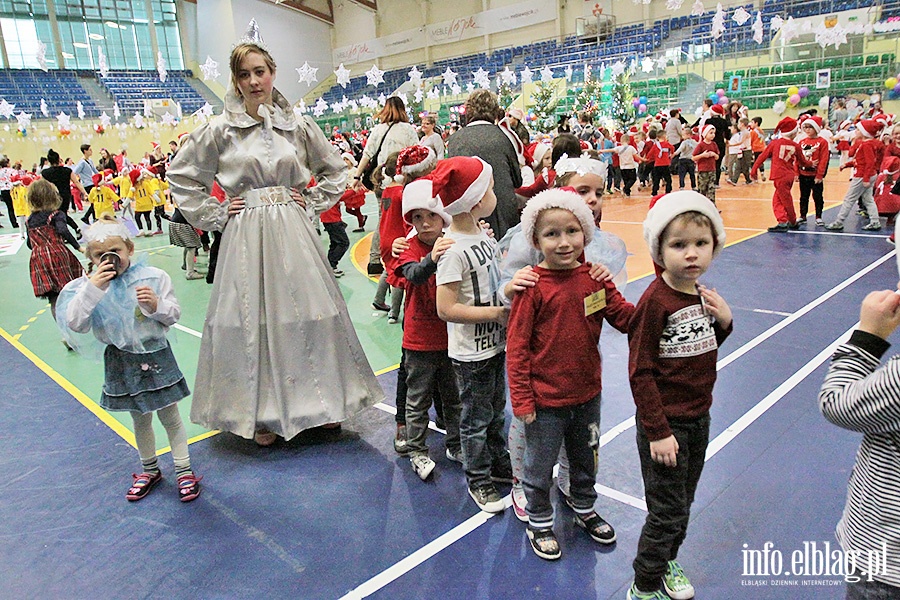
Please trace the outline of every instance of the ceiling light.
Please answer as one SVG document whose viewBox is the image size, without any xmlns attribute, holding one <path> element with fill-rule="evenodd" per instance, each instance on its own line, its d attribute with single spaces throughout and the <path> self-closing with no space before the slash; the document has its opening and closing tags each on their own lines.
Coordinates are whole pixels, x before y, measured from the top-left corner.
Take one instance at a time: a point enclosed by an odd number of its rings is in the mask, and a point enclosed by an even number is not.
<svg viewBox="0 0 900 600">
<path fill-rule="evenodd" d="M 104 24 L 108 27 L 112 28 L 117 29 L 120 27 L 117 23 L 110 21 L 106 21 Z"/>
<path fill-rule="evenodd" d="M 74 42 L 73 45 L 74 47 L 79 48 L 85 49 L 89 48 L 89 45 L 85 43 L 79 42 Z"/>
<path fill-rule="evenodd" d="M 103 40 L 104 36 L 94 33 L 92 33 L 88 35 L 89 38 L 95 40 Z"/>
<path fill-rule="evenodd" d="M 74 59 L 75 57 L 74 55 L 66 52 L 63 52 L 62 54 L 63 58 L 68 59 Z"/>
</svg>

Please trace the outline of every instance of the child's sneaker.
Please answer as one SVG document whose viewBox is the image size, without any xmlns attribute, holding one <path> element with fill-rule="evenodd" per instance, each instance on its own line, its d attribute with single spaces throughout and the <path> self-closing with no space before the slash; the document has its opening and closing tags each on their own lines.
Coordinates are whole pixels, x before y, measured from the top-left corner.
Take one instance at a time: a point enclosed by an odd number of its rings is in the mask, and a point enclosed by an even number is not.
<svg viewBox="0 0 900 600">
<path fill-rule="evenodd" d="M 410 460 L 412 468 L 423 481 L 427 480 L 432 473 L 435 467 L 435 463 L 427 455 L 421 454 L 413 455 Z"/>
<path fill-rule="evenodd" d="M 689 580 L 685 575 L 682 568 L 678 562 L 673 560 L 668 562 L 668 569 L 663 578 L 663 582 L 664 588 L 669 597 L 675 600 L 689 600 L 694 598 L 695 593 L 694 589 Z"/>
<path fill-rule="evenodd" d="M 405 425 L 399 425 L 393 442 L 393 446 L 396 452 L 401 455 L 405 455 L 409 453 L 407 437 L 407 430 Z"/>
<path fill-rule="evenodd" d="M 469 486 L 468 490 L 469 494 L 478 506 L 480 510 L 487 512 L 494 513 L 502 512 L 505 508 L 503 500 L 492 483 L 488 483 L 475 487 Z"/>
<path fill-rule="evenodd" d="M 189 502 L 197 498 L 200 494 L 201 490 L 200 481 L 202 477 L 198 477 L 192 473 L 190 474 L 183 475 L 177 478 L 179 494 L 179 498 L 181 502 Z"/>
<path fill-rule="evenodd" d="M 824 220 L 821 218 L 816 218 L 816 226 L 824 226 Z"/>
<path fill-rule="evenodd" d="M 607 522 L 594 512 L 593 512 L 585 518 L 575 512 L 574 523 L 586 530 L 590 537 L 595 541 L 602 544 L 610 544 L 616 541 L 616 534 L 613 528 Z"/>
<path fill-rule="evenodd" d="M 550 528 L 533 530 L 529 527 L 526 532 L 531 544 L 532 548 L 536 555 L 546 560 L 555 560 L 560 558 L 561 553 L 558 541 L 552 529 Z"/>
<path fill-rule="evenodd" d="M 799 218 L 798 216 L 796 223 L 801 224 L 806 223 L 807 219 L 807 217 L 805 216 L 800 216 Z"/>
<path fill-rule="evenodd" d="M 834 222 L 824 226 L 826 230 L 835 231 L 842 231 L 844 228 L 843 224 L 838 222 Z"/>
<path fill-rule="evenodd" d="M 882 227 L 880 222 L 871 222 L 866 225 L 862 227 L 862 230 L 867 231 L 877 231 L 881 230 Z"/>
<path fill-rule="evenodd" d="M 640 592 L 633 583 L 626 595 L 627 600 L 669 600 L 669 598 L 659 590 L 651 592 Z"/>
<path fill-rule="evenodd" d="M 521 483 L 514 483 L 512 487 L 511 494 L 512 505 L 516 518 L 523 522 L 528 522 L 528 517 L 526 512 L 527 500 Z"/>
<path fill-rule="evenodd" d="M 786 222 L 782 223 L 779 223 L 776 225 L 768 228 L 768 232 L 779 233 L 787 232 L 790 228 L 790 224 Z"/>
<path fill-rule="evenodd" d="M 158 471 L 155 473 L 149 473 L 133 474 L 133 483 L 126 494 L 127 501 L 137 501 L 145 497 L 162 479 L 162 473 Z"/>
<path fill-rule="evenodd" d="M 459 464 L 464 464 L 462 453 L 461 449 L 452 450 L 448 447 L 445 452 L 445 455 L 448 460 L 455 462 Z"/>
</svg>

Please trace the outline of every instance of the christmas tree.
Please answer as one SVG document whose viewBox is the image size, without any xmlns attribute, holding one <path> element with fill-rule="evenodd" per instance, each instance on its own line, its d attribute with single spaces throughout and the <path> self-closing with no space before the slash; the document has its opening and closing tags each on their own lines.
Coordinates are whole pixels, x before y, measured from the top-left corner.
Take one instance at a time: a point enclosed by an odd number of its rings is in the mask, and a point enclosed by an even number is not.
<svg viewBox="0 0 900 600">
<path fill-rule="evenodd" d="M 598 78 L 590 76 L 586 76 L 583 86 L 577 94 L 575 100 L 575 111 L 578 113 L 588 113 L 592 119 L 597 115 L 600 106 L 601 88 L 601 82 Z"/>
<path fill-rule="evenodd" d="M 535 118 L 534 127 L 541 132 L 548 133 L 555 128 L 556 124 L 555 110 L 557 103 L 554 97 L 554 88 L 552 85 L 538 82 L 531 97 L 533 104 L 533 111 Z"/>
<path fill-rule="evenodd" d="M 632 92 L 630 84 L 630 74 L 626 71 L 621 74 L 612 78 L 612 84 L 611 103 L 609 107 L 609 112 L 610 116 L 616 123 L 620 130 L 626 128 L 633 123 L 635 118 L 634 109 L 632 102 Z"/>
<path fill-rule="evenodd" d="M 497 93 L 499 106 L 505 110 L 509 108 L 514 98 L 512 88 L 510 84 L 503 82 L 498 76 L 497 81 Z"/>
</svg>

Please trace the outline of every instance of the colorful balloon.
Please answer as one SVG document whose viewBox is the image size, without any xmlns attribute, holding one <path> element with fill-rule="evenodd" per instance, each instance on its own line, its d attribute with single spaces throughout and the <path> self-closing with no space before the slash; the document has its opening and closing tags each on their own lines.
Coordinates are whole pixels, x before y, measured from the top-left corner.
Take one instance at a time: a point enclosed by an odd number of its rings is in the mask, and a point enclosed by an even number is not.
<svg viewBox="0 0 900 600">
<path fill-rule="evenodd" d="M 886 89 L 894 89 L 898 82 L 898 79 L 895 77 L 891 77 L 887 79 L 886 79 L 884 84 Z"/>
<path fill-rule="evenodd" d="M 647 112 L 647 106 L 643 103 L 639 105 L 638 110 L 639 114 L 643 114 Z"/>
<path fill-rule="evenodd" d="M 896 93 L 900 94 L 900 82 L 899 82 L 894 86 L 893 91 Z"/>
<path fill-rule="evenodd" d="M 719 97 L 718 102 L 719 104 L 724 106 L 728 104 L 729 100 L 727 96 L 723 96 Z"/>
<path fill-rule="evenodd" d="M 642 95 L 641 97 L 640 95 L 639 102 L 641 104 L 646 105 L 647 101 L 647 97 Z"/>
<path fill-rule="evenodd" d="M 809 91 L 808 87 L 804 86 L 799 88 L 798 93 L 798 94 L 801 98 L 805 98 L 809 95 Z"/>
<path fill-rule="evenodd" d="M 790 86 L 787 91 L 787 95 L 790 97 L 790 96 L 797 95 L 799 92 L 799 88 L 796 86 Z"/>
<path fill-rule="evenodd" d="M 801 99 L 801 98 L 798 93 L 795 93 L 790 96 L 788 100 L 791 105 L 796 105 L 800 103 Z"/>
<path fill-rule="evenodd" d="M 725 96 L 725 90 L 722 88 L 720 88 L 715 91 L 716 95 L 721 98 L 721 97 Z"/>
</svg>

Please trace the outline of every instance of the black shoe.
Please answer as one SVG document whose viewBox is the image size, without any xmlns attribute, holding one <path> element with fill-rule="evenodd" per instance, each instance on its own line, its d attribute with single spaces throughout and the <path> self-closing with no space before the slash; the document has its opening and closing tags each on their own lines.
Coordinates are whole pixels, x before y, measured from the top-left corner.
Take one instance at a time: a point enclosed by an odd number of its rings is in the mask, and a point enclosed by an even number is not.
<svg viewBox="0 0 900 600">
<path fill-rule="evenodd" d="M 379 262 L 380 263 L 369 263 L 367 267 L 367 274 L 371 276 L 375 276 L 380 275 L 384 272 L 384 268 L 383 264 Z"/>
<path fill-rule="evenodd" d="M 801 223 L 798 219 L 798 221 L 792 224 L 789 224 L 788 227 L 791 230 L 799 230 L 800 228 Z"/>
<path fill-rule="evenodd" d="M 504 501 L 497 491 L 493 484 L 487 484 L 476 487 L 469 487 L 469 494 L 476 503 L 480 510 L 487 512 L 494 513 L 502 512 L 505 508 Z"/>
<path fill-rule="evenodd" d="M 574 523 L 580 527 L 586 530 L 590 537 L 595 541 L 602 544 L 612 544 L 616 539 L 616 534 L 613 528 L 603 519 L 594 513 L 584 517 L 576 513 L 573 519 Z"/>
<path fill-rule="evenodd" d="M 768 228 L 768 232 L 779 233 L 783 233 L 789 231 L 790 227 L 788 223 L 779 223 L 776 225 Z"/>
<path fill-rule="evenodd" d="M 491 477 L 492 481 L 500 483 L 513 483 L 514 480 L 512 468 L 510 460 L 508 458 L 504 461 L 496 464 L 491 467 Z"/>
<path fill-rule="evenodd" d="M 372 305 L 374 309 L 379 311 L 388 312 L 391 310 L 390 306 L 389 306 L 382 302 L 373 302 Z"/>
</svg>

